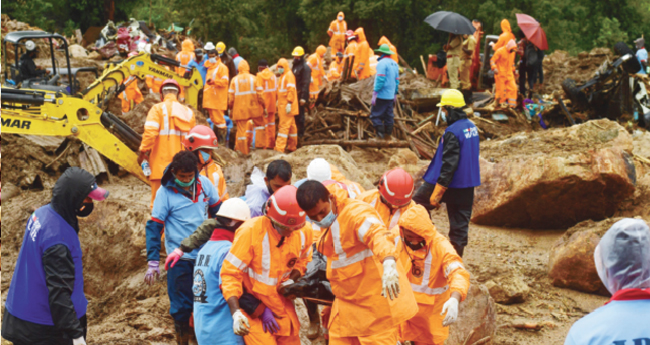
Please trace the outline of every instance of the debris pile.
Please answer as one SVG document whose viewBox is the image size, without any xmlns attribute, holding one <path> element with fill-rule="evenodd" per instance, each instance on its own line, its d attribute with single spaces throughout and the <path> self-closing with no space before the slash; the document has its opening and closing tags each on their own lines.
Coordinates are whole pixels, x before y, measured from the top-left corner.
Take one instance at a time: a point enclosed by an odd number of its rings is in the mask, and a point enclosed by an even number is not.
<svg viewBox="0 0 650 345">
<path fill-rule="evenodd" d="M 588 52 L 583 52 L 575 56 L 570 56 L 568 52 L 561 50 L 557 50 L 544 58 L 543 69 L 544 67 L 544 83 L 540 93 L 543 94 L 551 94 L 556 91 L 562 91 L 562 82 L 569 77 L 579 83 L 584 83 L 593 77 L 595 71 L 605 63 L 614 60 L 614 56 L 611 50 L 607 48 L 595 48 Z"/>
</svg>

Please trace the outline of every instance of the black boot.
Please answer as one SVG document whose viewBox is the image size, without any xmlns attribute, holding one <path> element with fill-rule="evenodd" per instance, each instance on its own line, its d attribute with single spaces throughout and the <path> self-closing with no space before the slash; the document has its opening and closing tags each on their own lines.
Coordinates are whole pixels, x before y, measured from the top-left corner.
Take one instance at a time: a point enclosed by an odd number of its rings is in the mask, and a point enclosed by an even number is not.
<svg viewBox="0 0 650 345">
<path fill-rule="evenodd" d="M 463 256 L 464 250 L 464 246 L 461 246 L 453 242 L 451 242 L 452 245 L 456 251 L 458 255 L 462 258 Z"/>
<path fill-rule="evenodd" d="M 471 106 L 472 106 L 473 100 L 473 92 L 470 90 L 463 90 L 462 93 L 463 94 L 466 105 Z"/>
<path fill-rule="evenodd" d="M 379 125 L 381 126 L 375 126 L 376 133 L 377 135 L 377 139 L 384 139 L 384 137 L 385 129 L 383 125 Z"/>
<path fill-rule="evenodd" d="M 189 345 L 190 338 L 193 331 L 190 327 L 189 322 L 181 322 L 175 321 L 174 323 L 176 334 L 176 340 L 178 345 Z"/>
<path fill-rule="evenodd" d="M 391 126 L 386 126 L 385 132 L 385 136 L 384 136 L 387 141 L 393 140 L 392 139 L 393 127 Z"/>
</svg>

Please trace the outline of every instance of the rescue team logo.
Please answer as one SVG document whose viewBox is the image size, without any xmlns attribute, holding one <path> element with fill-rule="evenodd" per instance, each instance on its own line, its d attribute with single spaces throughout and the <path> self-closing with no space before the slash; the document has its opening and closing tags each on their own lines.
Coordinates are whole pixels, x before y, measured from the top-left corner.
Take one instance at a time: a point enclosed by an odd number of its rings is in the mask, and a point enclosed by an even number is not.
<svg viewBox="0 0 650 345">
<path fill-rule="evenodd" d="M 201 269 L 197 269 L 194 275 L 193 284 L 192 290 L 194 295 L 194 302 L 201 303 L 208 303 L 206 293 L 207 292 L 205 276 Z"/>
<path fill-rule="evenodd" d="M 22 121 L 18 119 L 4 118 L 2 118 L 1 125 L 2 127 L 9 128 L 13 128 L 29 130 L 32 122 L 30 121 L 24 120 Z"/>
<path fill-rule="evenodd" d="M 295 266 L 297 259 L 298 258 L 292 258 L 288 263 L 288 265 L 287 263 L 288 268 L 293 268 Z"/>
<path fill-rule="evenodd" d="M 472 128 L 468 128 L 463 130 L 463 134 L 464 133 L 466 139 L 469 139 L 473 137 L 478 137 L 478 131 L 476 127 Z"/>
<path fill-rule="evenodd" d="M 41 228 L 41 224 L 38 218 L 39 217 L 36 217 L 35 213 L 33 213 L 29 220 L 27 227 L 27 231 L 29 232 L 29 235 L 33 242 L 35 242 L 36 237 Z"/>
</svg>

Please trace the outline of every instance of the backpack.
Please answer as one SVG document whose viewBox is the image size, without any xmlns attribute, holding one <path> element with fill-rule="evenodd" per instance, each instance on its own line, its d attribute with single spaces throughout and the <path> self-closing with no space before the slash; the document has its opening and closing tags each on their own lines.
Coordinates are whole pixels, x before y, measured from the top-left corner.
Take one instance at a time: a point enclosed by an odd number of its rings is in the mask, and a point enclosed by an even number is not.
<svg viewBox="0 0 650 345">
<path fill-rule="evenodd" d="M 532 44 L 528 43 L 525 48 L 524 55 L 525 55 L 526 63 L 527 67 L 533 67 L 537 65 L 539 60 L 536 47 Z"/>
</svg>

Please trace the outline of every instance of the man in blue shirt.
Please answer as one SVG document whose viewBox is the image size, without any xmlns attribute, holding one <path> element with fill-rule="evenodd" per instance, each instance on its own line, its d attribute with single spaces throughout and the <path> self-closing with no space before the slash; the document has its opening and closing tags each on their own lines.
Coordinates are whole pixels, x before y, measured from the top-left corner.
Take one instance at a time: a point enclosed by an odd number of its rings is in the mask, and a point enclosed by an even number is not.
<svg viewBox="0 0 650 345">
<path fill-rule="evenodd" d="M 239 71 L 238 70 L 239 63 L 243 60 L 244 60 L 238 53 L 236 49 L 233 47 L 232 47 L 228 49 L 228 54 L 232 57 L 234 65 L 235 65 L 235 70 Z"/>
<path fill-rule="evenodd" d="M 188 66 L 196 68 L 198 70 L 202 77 L 203 83 L 204 86 L 206 82 L 207 67 L 204 64 L 206 60 L 203 54 L 202 48 L 201 50 L 200 48 L 195 50 L 195 59 L 191 60 Z"/>
<path fill-rule="evenodd" d="M 108 197 L 108 192 L 98 187 L 93 176 L 83 169 L 73 167 L 67 169 L 57 181 L 52 191 L 52 198 L 50 204 L 40 207 L 29 217 L 22 245 L 6 300 L 6 308 L 2 324 L 2 336 L 17 345 L 29 344 L 36 345 L 63 344 L 85 345 L 87 326 L 86 314 L 88 302 L 85 296 L 82 261 L 82 250 L 80 244 L 78 218 L 88 217 L 93 209 L 93 200 L 100 201 Z"/>
<path fill-rule="evenodd" d="M 478 129 L 467 117 L 466 113 L 461 109 L 466 106 L 462 92 L 451 88 L 444 93 L 438 106 L 442 111 L 443 120 L 448 124 L 435 154 L 423 178 L 424 182 L 413 197 L 413 201 L 429 209 L 439 209 L 441 201 L 446 204 L 450 225 L 449 237 L 451 243 L 461 258 L 468 241 L 469 222 L 471 216 L 474 197 L 474 188 L 480 186 L 479 143 Z"/>
<path fill-rule="evenodd" d="M 251 177 L 252 184 L 247 186 L 245 194 L 245 200 L 251 211 L 251 217 L 263 216 L 263 207 L 273 193 L 283 187 L 291 184 L 292 174 L 291 166 L 287 161 L 281 160 L 273 160 L 267 168 L 266 176 L 262 175 L 260 170 L 259 174 L 254 171 Z"/>
<path fill-rule="evenodd" d="M 399 83 L 399 68 L 396 62 L 389 57 L 394 54 L 387 44 L 383 44 L 375 51 L 381 54 L 378 60 L 374 85 L 374 89 L 372 99 L 372 106 L 370 118 L 379 138 L 390 140 L 392 134 L 394 123 L 394 119 L 393 108 L 397 98 Z"/>
<path fill-rule="evenodd" d="M 626 218 L 615 223 L 604 235 L 595 250 L 594 258 L 598 274 L 604 285 L 613 296 L 606 305 L 597 309 L 574 324 L 569 332 L 565 341 L 565 345 L 595 344 L 620 345 L 645 345 L 650 344 L 650 228 L 643 220 Z"/>
<path fill-rule="evenodd" d="M 644 43 L 644 38 L 640 38 L 634 41 L 637 49 L 636 56 L 638 60 L 641 65 L 641 70 L 636 74 L 646 74 L 647 62 L 648 57 L 648 53 L 644 46 L 645 42 Z"/>
<path fill-rule="evenodd" d="M 161 234 L 164 229 L 167 256 L 180 246 L 182 240 L 189 236 L 210 216 L 214 216 L 218 210 L 220 203 L 218 192 L 209 179 L 199 174 L 197 170 L 198 158 L 190 151 L 181 151 L 175 155 L 172 162 L 167 168 L 161 180 L 161 186 L 156 195 L 152 213 L 152 219 L 147 222 L 146 235 L 148 269 L 144 279 L 147 284 L 153 285 L 159 276 L 159 267 L 161 244 Z M 198 250 L 185 254 L 181 260 L 172 268 L 168 272 L 167 277 L 168 293 L 170 300 L 170 314 L 175 322 L 176 335 L 178 344 L 187 344 L 193 335 L 193 331 L 189 323 L 193 308 L 193 294 L 192 290 L 194 266 Z"/>
</svg>

